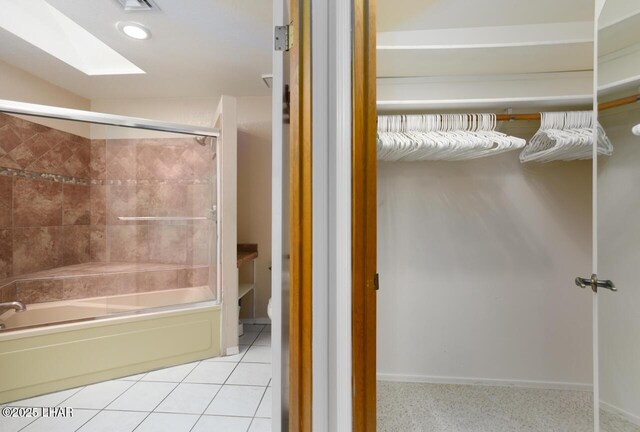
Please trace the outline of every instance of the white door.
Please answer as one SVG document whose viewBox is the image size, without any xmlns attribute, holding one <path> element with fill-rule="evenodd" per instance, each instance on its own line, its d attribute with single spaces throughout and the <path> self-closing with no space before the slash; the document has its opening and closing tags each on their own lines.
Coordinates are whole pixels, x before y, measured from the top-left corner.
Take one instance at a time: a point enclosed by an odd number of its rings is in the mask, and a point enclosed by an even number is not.
<svg viewBox="0 0 640 432">
<path fill-rule="evenodd" d="M 289 347 L 288 341 L 289 329 L 289 196 L 288 192 L 289 182 L 288 138 L 289 134 L 288 119 L 288 90 L 289 76 L 288 55 L 287 51 L 278 51 L 274 49 L 273 55 L 272 102 L 272 267 L 272 291 L 271 295 L 272 311 L 272 401 L 273 405 L 272 416 L 272 428 L 273 432 L 288 431 L 289 385 L 288 387 Z M 288 0 L 274 0 L 274 27 L 286 25 L 289 21 Z"/>
</svg>

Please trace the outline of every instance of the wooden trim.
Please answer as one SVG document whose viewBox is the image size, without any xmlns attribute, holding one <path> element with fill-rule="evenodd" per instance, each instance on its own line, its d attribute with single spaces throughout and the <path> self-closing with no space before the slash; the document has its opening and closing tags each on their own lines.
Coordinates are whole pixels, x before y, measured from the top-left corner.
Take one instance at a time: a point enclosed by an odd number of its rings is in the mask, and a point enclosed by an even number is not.
<svg viewBox="0 0 640 432">
<path fill-rule="evenodd" d="M 293 28 L 293 45 L 290 51 L 290 170 L 290 213 L 291 217 L 290 234 L 290 356 L 289 431 L 295 432 L 311 431 L 312 417 L 312 172 L 311 157 L 312 151 L 311 70 L 310 0 L 290 0 L 290 10 Z"/>
<path fill-rule="evenodd" d="M 352 189 L 352 301 L 353 431 L 376 431 L 376 289 L 375 285 L 376 265 L 376 214 L 377 210 L 376 199 L 377 166 L 376 161 L 376 45 L 375 0 L 354 0 L 353 69 L 353 99 Z"/>
</svg>

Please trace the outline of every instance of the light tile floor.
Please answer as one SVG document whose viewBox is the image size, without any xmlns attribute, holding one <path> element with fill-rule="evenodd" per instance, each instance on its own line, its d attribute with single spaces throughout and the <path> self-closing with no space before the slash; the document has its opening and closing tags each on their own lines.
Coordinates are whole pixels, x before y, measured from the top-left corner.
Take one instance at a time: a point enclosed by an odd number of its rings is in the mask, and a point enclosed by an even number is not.
<svg viewBox="0 0 640 432">
<path fill-rule="evenodd" d="M 209 359 L 73 389 L 6 404 L 7 406 L 60 407 L 73 407 L 74 415 L 70 418 L 12 418 L 0 417 L 0 431 L 5 432 L 100 432 L 104 431 L 131 432 L 254 432 L 271 431 L 271 365 L 270 326 L 256 325 L 246 325 L 244 334 L 240 339 L 240 354 Z"/>
</svg>

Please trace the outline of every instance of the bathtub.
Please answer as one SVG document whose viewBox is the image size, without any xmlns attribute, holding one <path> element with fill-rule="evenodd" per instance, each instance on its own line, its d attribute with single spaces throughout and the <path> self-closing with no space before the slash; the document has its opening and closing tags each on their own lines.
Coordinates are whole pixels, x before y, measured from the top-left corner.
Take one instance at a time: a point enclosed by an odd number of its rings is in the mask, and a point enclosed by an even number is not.
<svg viewBox="0 0 640 432">
<path fill-rule="evenodd" d="M 7 402 L 192 361 L 218 356 L 220 352 L 220 305 L 214 302 L 209 287 L 192 287 L 141 293 L 27 305 L 27 311 L 21 312 L 8 311 L 0 315 L 0 321 L 7 327 L 0 331 L 0 403 Z"/>
</svg>

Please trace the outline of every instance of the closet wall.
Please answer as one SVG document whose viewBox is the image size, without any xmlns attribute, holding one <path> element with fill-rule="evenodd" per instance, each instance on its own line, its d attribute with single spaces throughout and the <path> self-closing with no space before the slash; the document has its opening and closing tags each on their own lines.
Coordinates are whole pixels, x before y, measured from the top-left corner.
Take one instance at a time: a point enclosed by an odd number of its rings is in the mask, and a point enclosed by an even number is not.
<svg viewBox="0 0 640 432">
<path fill-rule="evenodd" d="M 600 397 L 605 409 L 612 408 L 629 413 L 640 425 L 640 394 L 637 390 L 640 386 L 640 341 L 636 340 L 640 332 L 640 291 L 637 281 L 637 266 L 640 261 L 640 190 L 638 186 L 640 180 L 640 137 L 633 135 L 630 130 L 640 120 L 640 107 L 636 104 L 600 113 L 600 120 L 616 149 L 610 158 L 599 158 L 598 191 L 598 274 L 615 276 L 615 283 L 621 292 L 615 294 L 605 293 L 599 296 L 600 318 L 599 322 L 600 346 Z"/>
<path fill-rule="evenodd" d="M 517 151 L 502 155 L 463 162 L 380 162 L 378 175 L 379 201 L 378 217 L 380 290 L 378 296 L 378 371 L 380 379 L 461 383 L 498 381 L 502 383 L 564 388 L 587 388 L 592 384 L 591 295 L 578 291 L 572 281 L 576 275 L 591 274 L 591 161 L 520 164 Z M 534 133 L 538 125 L 518 122 L 503 132 L 526 138 Z"/>
</svg>

